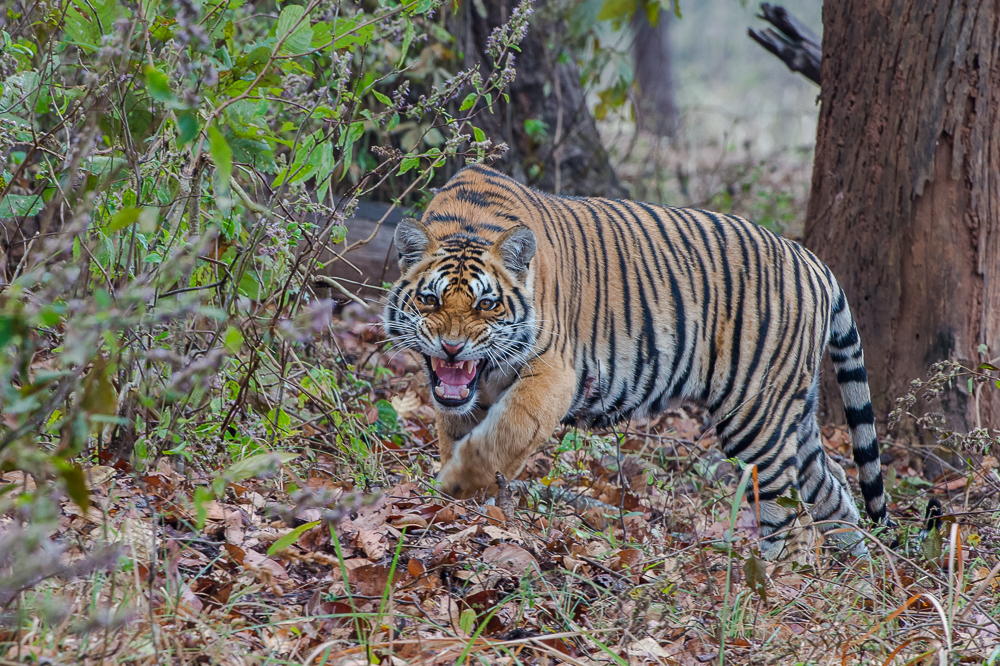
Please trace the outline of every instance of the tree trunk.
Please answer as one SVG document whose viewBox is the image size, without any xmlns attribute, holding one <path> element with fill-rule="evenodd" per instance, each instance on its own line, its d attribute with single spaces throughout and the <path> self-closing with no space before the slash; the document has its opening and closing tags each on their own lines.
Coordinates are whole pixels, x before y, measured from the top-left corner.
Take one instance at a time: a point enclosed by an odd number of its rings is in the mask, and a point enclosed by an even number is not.
<svg viewBox="0 0 1000 666">
<path fill-rule="evenodd" d="M 881 421 L 914 380 L 925 375 L 932 362 L 951 358 L 975 368 L 984 359 L 976 352 L 980 344 L 988 344 L 990 357 L 1000 356 L 1000 0 L 933 1 L 929 0 L 828 0 L 823 7 L 824 24 L 821 103 L 812 186 L 804 243 L 828 263 L 846 291 L 862 336 L 876 413 Z M 1000 428 L 1000 392 L 984 389 L 978 409 L 964 385 L 944 396 L 943 407 L 951 427 L 965 431 L 978 425 Z M 843 417 L 831 372 L 827 372 L 823 389 L 829 416 Z"/>
<path fill-rule="evenodd" d="M 675 97 L 670 36 L 671 12 L 665 9 L 660 11 L 656 25 L 650 25 L 647 13 L 640 8 L 633 16 L 632 23 L 635 34 L 633 53 L 635 68 L 635 80 L 638 88 L 637 123 L 639 129 L 650 132 L 658 136 L 672 138 L 676 136 L 678 119 Z"/>
<path fill-rule="evenodd" d="M 617 180 L 586 102 L 579 75 L 573 62 L 559 63 L 560 35 L 564 27 L 556 12 L 549 12 L 544 2 L 536 2 L 528 33 L 520 45 L 521 52 L 515 55 L 516 77 L 509 90 L 510 103 L 501 101 L 495 105 L 496 114 L 480 114 L 476 123 L 493 141 L 505 141 L 510 149 L 500 161 L 491 165 L 504 171 L 521 182 L 546 191 L 579 196 L 625 197 L 627 193 Z M 505 24 L 518 0 L 498 0 L 487 2 L 463 1 L 449 21 L 452 34 L 457 35 L 468 66 L 480 61 L 485 74 L 489 66 L 483 57 L 488 37 L 496 27 Z M 542 121 L 546 131 L 530 133 L 526 128 L 525 121 Z"/>
</svg>

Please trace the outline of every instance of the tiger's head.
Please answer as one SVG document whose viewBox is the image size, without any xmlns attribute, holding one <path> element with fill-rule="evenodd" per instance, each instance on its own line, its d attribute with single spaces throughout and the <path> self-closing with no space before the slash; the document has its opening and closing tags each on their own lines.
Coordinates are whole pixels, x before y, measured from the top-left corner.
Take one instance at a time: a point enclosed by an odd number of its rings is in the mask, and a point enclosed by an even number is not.
<svg viewBox="0 0 1000 666">
<path fill-rule="evenodd" d="M 477 405 L 477 391 L 481 378 L 497 373 L 512 374 L 533 356 L 537 335 L 536 316 L 533 299 L 535 235 L 528 227 L 520 224 L 508 229 L 491 225 L 485 230 L 470 226 L 433 224 L 429 227 L 414 219 L 403 220 L 396 229 L 395 243 L 400 255 L 401 278 L 391 287 L 383 316 L 385 329 L 394 346 L 416 350 L 423 356 L 438 410 L 464 415 Z"/>
</svg>

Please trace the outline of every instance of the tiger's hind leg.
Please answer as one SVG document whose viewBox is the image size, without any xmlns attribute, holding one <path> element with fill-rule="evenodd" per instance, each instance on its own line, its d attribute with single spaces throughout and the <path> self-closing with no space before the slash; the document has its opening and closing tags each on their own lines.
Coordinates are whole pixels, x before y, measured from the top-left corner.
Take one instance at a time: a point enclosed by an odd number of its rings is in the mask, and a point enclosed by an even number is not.
<svg viewBox="0 0 1000 666">
<path fill-rule="evenodd" d="M 806 504 L 814 521 L 836 520 L 841 522 L 817 526 L 823 532 L 859 524 L 860 516 L 843 469 L 836 461 L 832 460 L 823 447 L 816 416 L 816 399 L 809 400 L 811 405 L 801 422 L 798 452 L 798 474 L 800 497 Z M 836 533 L 833 538 L 851 548 L 852 554 L 860 557 L 868 555 L 868 551 L 862 535 L 853 531 Z M 814 386 L 813 397 L 817 393 Z"/>
<path fill-rule="evenodd" d="M 797 468 L 796 447 L 782 444 L 786 439 L 794 436 L 794 426 L 788 427 L 779 414 L 780 410 L 756 402 L 745 406 L 723 420 L 720 432 L 720 442 L 726 455 L 757 466 L 758 472 L 760 550 L 764 559 L 775 560 L 782 556 L 790 530 L 794 527 L 797 513 L 795 508 L 778 504 L 777 498 L 788 495 L 789 490 L 797 486 Z M 753 506 L 754 490 L 752 486 L 746 489 L 747 502 Z"/>
<path fill-rule="evenodd" d="M 767 560 L 773 561 L 779 559 L 784 551 L 789 531 L 795 524 L 796 514 L 795 509 L 782 506 L 775 501 L 762 499 L 759 506 L 760 516 L 759 530 L 761 538 L 760 545 L 761 555 Z"/>
</svg>

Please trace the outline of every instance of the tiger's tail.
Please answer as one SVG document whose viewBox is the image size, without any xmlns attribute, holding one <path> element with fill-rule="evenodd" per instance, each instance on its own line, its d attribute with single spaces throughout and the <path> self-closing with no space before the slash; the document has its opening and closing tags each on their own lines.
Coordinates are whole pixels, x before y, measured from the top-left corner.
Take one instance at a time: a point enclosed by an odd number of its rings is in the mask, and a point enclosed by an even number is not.
<svg viewBox="0 0 1000 666">
<path fill-rule="evenodd" d="M 859 472 L 858 477 L 868 516 L 876 524 L 893 525 L 887 514 L 886 501 L 875 422 L 862 346 L 856 323 L 852 315 L 842 288 L 834 281 L 834 303 L 830 320 L 830 333 L 827 347 L 834 365 L 852 441 L 853 457 Z"/>
</svg>

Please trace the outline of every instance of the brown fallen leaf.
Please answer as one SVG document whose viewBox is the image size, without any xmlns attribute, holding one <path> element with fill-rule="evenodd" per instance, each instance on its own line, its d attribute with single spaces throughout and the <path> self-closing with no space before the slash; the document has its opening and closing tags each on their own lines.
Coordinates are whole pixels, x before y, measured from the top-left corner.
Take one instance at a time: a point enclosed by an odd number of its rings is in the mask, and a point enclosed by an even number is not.
<svg viewBox="0 0 1000 666">
<path fill-rule="evenodd" d="M 491 538 L 493 540 L 503 540 L 524 542 L 524 539 L 520 536 L 514 533 L 495 526 L 487 525 L 481 527 L 481 531 Z"/>
<path fill-rule="evenodd" d="M 245 554 L 243 562 L 244 567 L 252 567 L 258 569 L 265 569 L 269 571 L 275 579 L 282 580 L 290 579 L 283 565 L 278 562 L 252 550 L 248 550 Z"/>
<path fill-rule="evenodd" d="M 462 543 L 476 534 L 479 530 L 479 525 L 473 525 L 447 537 L 446 537 L 442 543 L 447 543 L 455 545 Z"/>
<path fill-rule="evenodd" d="M 437 512 L 435 518 L 435 523 L 442 524 L 452 523 L 460 519 L 461 515 L 459 508 L 453 505 L 449 505 Z"/>
<path fill-rule="evenodd" d="M 233 511 L 228 514 L 224 520 L 225 528 L 225 538 L 227 543 L 236 546 L 242 545 L 245 539 L 245 535 L 242 525 L 242 514 L 238 511 Z"/>
<path fill-rule="evenodd" d="M 929 492 L 932 494 L 939 494 L 957 490 L 964 489 L 969 481 L 969 478 L 964 476 L 946 482 L 942 482 L 934 486 Z"/>
<path fill-rule="evenodd" d="M 627 569 L 635 569 L 643 557 L 641 551 L 634 549 L 622 549 L 614 556 L 609 561 L 608 566 L 615 571 L 621 571 Z M 633 573 L 638 573 L 638 571 L 633 571 Z"/>
<path fill-rule="evenodd" d="M 656 639 L 650 637 L 646 637 L 629 645 L 626 650 L 629 655 L 642 658 L 666 658 L 672 655 L 657 643 Z"/>
<path fill-rule="evenodd" d="M 353 570 L 353 569 L 372 564 L 372 562 L 370 559 L 362 558 L 350 558 L 344 560 L 344 568 L 349 571 Z"/>
<path fill-rule="evenodd" d="M 214 500 L 205 504 L 206 515 L 207 519 L 212 521 L 225 522 L 226 518 L 233 513 L 239 513 L 239 509 L 236 506 L 226 505 Z"/>
<path fill-rule="evenodd" d="M 180 588 L 180 596 L 177 608 L 177 612 L 185 612 L 191 616 L 196 616 L 204 609 L 204 603 L 199 599 L 188 585 L 181 583 Z"/>
<path fill-rule="evenodd" d="M 395 527 L 400 528 L 408 527 L 415 528 L 425 528 L 428 526 L 428 522 L 424 518 L 416 514 L 408 513 L 393 517 L 390 520 L 390 524 Z"/>
<path fill-rule="evenodd" d="M 408 390 L 405 394 L 394 396 L 389 400 L 399 416 L 405 416 L 419 408 L 422 404 L 420 399 L 415 390 Z"/>
<path fill-rule="evenodd" d="M 500 508 L 494 505 L 485 505 L 485 511 L 486 517 L 489 524 L 498 526 L 506 523 L 506 518 Z"/>
<path fill-rule="evenodd" d="M 538 564 L 534 557 L 524 549 L 512 544 L 499 544 L 483 550 L 482 561 L 504 569 L 518 576 L 523 576 L 532 571 L 538 571 Z"/>
<path fill-rule="evenodd" d="M 359 529 L 357 539 L 358 545 L 371 560 L 379 560 L 383 558 L 386 552 L 387 544 L 386 537 L 374 530 Z"/>
<path fill-rule="evenodd" d="M 369 564 L 348 571 L 348 581 L 355 594 L 366 596 L 381 596 L 389 584 L 390 567 L 386 565 Z M 393 577 L 393 585 L 403 577 L 403 573 L 397 570 Z"/>
<path fill-rule="evenodd" d="M 565 568 L 571 572 L 585 572 L 589 571 L 587 564 L 568 555 L 564 555 L 562 559 L 563 565 Z"/>
<path fill-rule="evenodd" d="M 223 544 L 229 557 L 235 562 L 240 565 L 244 564 L 245 552 L 242 548 L 229 543 Z"/>
<path fill-rule="evenodd" d="M 99 466 L 95 466 L 86 470 L 85 475 L 86 484 L 88 489 L 92 489 L 105 483 L 111 479 L 116 474 L 116 470 L 112 467 Z"/>
</svg>

